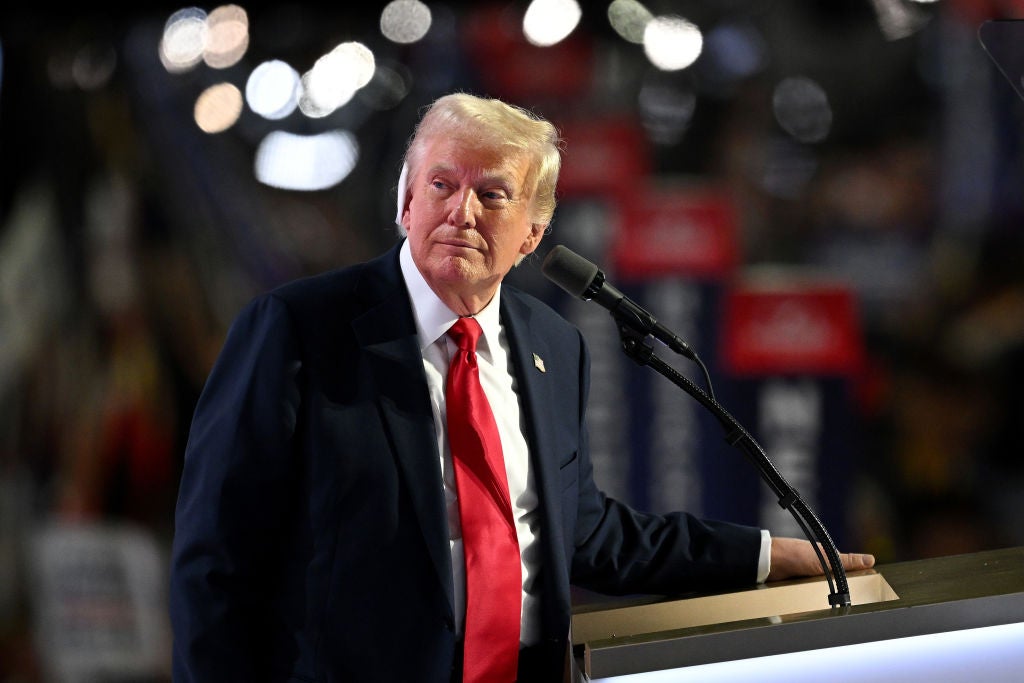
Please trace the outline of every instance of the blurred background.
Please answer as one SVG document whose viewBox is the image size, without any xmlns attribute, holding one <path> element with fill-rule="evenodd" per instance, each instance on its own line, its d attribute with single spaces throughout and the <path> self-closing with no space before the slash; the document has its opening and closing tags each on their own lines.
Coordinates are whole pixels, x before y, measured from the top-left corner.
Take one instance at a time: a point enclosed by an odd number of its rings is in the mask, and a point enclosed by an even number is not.
<svg viewBox="0 0 1024 683">
<path fill-rule="evenodd" d="M 177 485 L 192 410 L 229 325 L 248 298 L 291 279 L 366 259 L 395 244 L 396 185 L 406 142 L 425 104 L 454 89 L 506 99 L 554 121 L 566 139 L 559 209 L 540 251 L 513 272 L 514 283 L 548 301 L 584 329 L 595 359 L 591 415 L 597 477 L 607 491 L 648 509 L 682 508 L 795 533 L 749 464 L 729 448 L 696 403 L 662 378 L 624 358 L 608 313 L 558 291 L 539 274 L 544 252 L 562 242 L 599 264 L 611 280 L 690 342 L 710 367 L 716 393 L 820 514 L 839 544 L 891 562 L 1024 544 L 1024 459 L 1016 436 L 1024 411 L 1018 388 L 1024 379 L 1024 67 L 1024 3 L 1014 0 L 665 0 L 465 2 L 396 1 L 389 3 L 256 3 L 198 7 L 157 3 L 134 9 L 94 2 L 56 14 L 11 2 L 0 14 L 0 681 L 161 681 L 169 679 L 164 587 Z"/>
</svg>

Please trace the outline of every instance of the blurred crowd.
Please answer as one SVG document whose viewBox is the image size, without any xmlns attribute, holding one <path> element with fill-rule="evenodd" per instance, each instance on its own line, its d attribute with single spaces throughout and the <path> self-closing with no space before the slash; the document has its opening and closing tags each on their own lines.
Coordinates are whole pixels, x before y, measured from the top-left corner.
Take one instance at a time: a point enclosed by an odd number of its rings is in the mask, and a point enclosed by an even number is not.
<svg viewBox="0 0 1024 683">
<path fill-rule="evenodd" d="M 166 77 L 167 92 L 153 93 L 161 82 L 133 55 L 134 23 L 98 13 L 61 20 L 10 10 L 0 23 L 0 561 L 0 682 L 56 680 L 41 633 L 48 535 L 69 527 L 141 530 L 158 562 L 170 545 L 178 477 L 192 410 L 234 312 L 253 294 L 285 280 L 367 258 L 393 241 L 394 190 L 402 149 L 419 107 L 450 88 L 506 96 L 489 72 L 503 65 L 471 59 L 486 8 L 514 15 L 516 3 L 450 5 L 448 34 L 401 53 L 412 83 L 404 100 L 357 118 L 364 157 L 351 176 L 334 188 L 302 194 L 260 186 L 252 177 L 244 133 L 203 134 L 188 115 L 188 77 Z M 989 0 L 789 2 L 660 3 L 697 21 L 726 21 L 730 12 L 757 30 L 765 64 L 725 83 L 693 69 L 653 79 L 658 91 L 695 96 L 692 115 L 669 136 L 651 124 L 652 109 L 636 109 L 640 55 L 614 45 L 601 15 L 582 21 L 576 38 L 585 42 L 594 82 L 565 102 L 552 93 L 514 92 L 516 100 L 551 117 L 625 111 L 646 126 L 653 173 L 713 178 L 736 196 L 743 264 L 813 267 L 850 281 L 861 303 L 868 366 L 857 382 L 857 423 L 861 438 L 849 515 L 857 547 L 889 562 L 1024 544 L 1024 459 L 1016 439 L 1024 413 L 1024 125 L 1024 103 L 978 39 L 978 27 L 987 20 L 1024 18 L 1018 3 Z M 826 138 L 809 141 L 784 130 L 770 104 L 775 83 L 792 74 L 810 75 L 828 94 L 833 119 Z M 293 55 L 305 44 L 355 31 L 341 6 L 295 27 Z M 919 21 L 904 35 L 887 37 L 880 19 L 895 6 L 911 6 Z M 167 671 L 139 669 L 84 680 L 163 680 Z M 72 72 L 87 47 L 90 80 Z M 275 21 L 268 8 L 251 10 L 251 23 Z"/>
</svg>

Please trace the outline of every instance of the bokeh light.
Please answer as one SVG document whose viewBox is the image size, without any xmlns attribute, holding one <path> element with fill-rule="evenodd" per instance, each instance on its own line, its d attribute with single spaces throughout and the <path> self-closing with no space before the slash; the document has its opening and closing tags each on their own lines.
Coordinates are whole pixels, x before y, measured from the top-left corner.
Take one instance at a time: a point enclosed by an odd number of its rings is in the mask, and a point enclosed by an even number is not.
<svg viewBox="0 0 1024 683">
<path fill-rule="evenodd" d="M 116 68 L 117 62 L 117 54 L 114 46 L 108 43 L 93 42 L 84 46 L 75 53 L 71 65 L 71 76 L 74 83 L 83 91 L 92 91 L 100 88 L 109 82 Z"/>
<path fill-rule="evenodd" d="M 241 91 L 233 84 L 224 82 L 213 85 L 204 90 L 197 99 L 194 108 L 194 120 L 201 130 L 208 133 L 217 133 L 225 131 L 236 123 L 243 109 L 243 99 Z"/>
<path fill-rule="evenodd" d="M 651 141 L 656 144 L 671 145 L 678 143 L 689 126 L 696 109 L 697 98 L 694 92 L 666 84 L 644 84 L 638 95 L 637 108 L 643 125 Z"/>
<path fill-rule="evenodd" d="M 330 52 L 317 60 L 312 69 L 302 76 L 303 91 L 299 104 L 301 111 L 312 118 L 320 118 L 328 115 L 349 102 L 357 90 L 368 84 L 373 77 L 375 69 L 375 58 L 371 50 L 362 43 L 350 41 L 339 45 Z"/>
<path fill-rule="evenodd" d="M 257 114 L 271 120 L 281 119 L 292 113 L 298 105 L 300 86 L 300 77 L 295 69 L 282 60 L 269 60 L 258 65 L 252 72 L 247 80 L 245 94 L 247 105 Z"/>
<path fill-rule="evenodd" d="M 767 49 L 761 34 L 749 24 L 743 23 L 725 22 L 708 31 L 704 45 L 706 54 L 716 77 L 723 80 L 736 80 L 751 76 L 763 70 L 768 62 Z"/>
<path fill-rule="evenodd" d="M 210 12 L 206 20 L 207 28 L 203 59 L 210 68 L 222 69 L 236 64 L 244 55 L 248 48 L 249 40 L 249 26 L 247 12 L 241 7 L 233 4 L 220 6 Z"/>
<path fill-rule="evenodd" d="M 546 47 L 554 45 L 565 39 L 577 26 L 582 15 L 579 4 L 574 0 L 533 0 L 527 9 L 523 19 L 523 31 L 526 38 L 529 42 L 537 46 Z"/>
<path fill-rule="evenodd" d="M 832 109 L 824 89 L 815 81 L 805 76 L 785 78 L 776 87 L 773 92 L 772 104 L 775 117 L 780 126 L 796 140 L 806 143 L 818 142 L 826 138 L 830 132 L 833 118 Z"/>
<path fill-rule="evenodd" d="M 159 48 L 159 56 L 166 69 L 171 72 L 184 72 L 194 67 L 202 61 L 205 48 L 208 28 L 206 21 L 207 13 L 196 6 L 179 10 L 171 15 L 166 22 Z"/>
<path fill-rule="evenodd" d="M 432 22 L 432 16 L 429 7 L 418 0 L 393 0 L 383 9 L 380 19 L 380 28 L 383 35 L 393 42 L 401 44 L 408 44 L 417 42 L 425 36 L 429 30 Z"/>
<path fill-rule="evenodd" d="M 900 0 L 870 0 L 875 12 L 879 28 L 882 34 L 887 40 L 894 41 L 903 39 L 921 30 L 930 20 L 930 13 L 921 8 L 919 2 L 917 5 Z"/>
<path fill-rule="evenodd" d="M 674 71 L 683 69 L 693 64 L 700 55 L 703 45 L 703 37 L 699 28 L 691 22 L 679 16 L 667 15 L 653 18 L 647 25 L 644 32 L 643 44 L 645 53 L 653 65 L 664 71 Z"/>
<path fill-rule="evenodd" d="M 354 169 L 359 157 L 358 142 L 349 131 L 336 130 L 315 135 L 303 136 L 283 131 L 273 131 L 264 138 L 257 149 L 254 167 L 256 178 L 265 185 L 282 189 L 302 191 L 313 191 L 327 189 L 341 182 Z"/>
<path fill-rule="evenodd" d="M 614 0 L 609 6 L 607 12 L 609 23 L 619 36 L 632 43 L 642 44 L 644 39 L 644 32 L 648 24 L 653 18 L 652 13 L 642 4 L 636 0 Z"/>
</svg>

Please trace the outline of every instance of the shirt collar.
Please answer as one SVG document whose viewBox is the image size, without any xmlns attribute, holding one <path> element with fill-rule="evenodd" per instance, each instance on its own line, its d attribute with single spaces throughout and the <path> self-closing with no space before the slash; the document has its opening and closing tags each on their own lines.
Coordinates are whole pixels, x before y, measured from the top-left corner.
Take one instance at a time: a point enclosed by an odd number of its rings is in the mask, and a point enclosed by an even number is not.
<svg viewBox="0 0 1024 683">
<path fill-rule="evenodd" d="M 420 342 L 421 352 L 442 337 L 455 322 L 459 316 L 449 309 L 432 290 L 413 261 L 408 240 L 405 240 L 400 249 L 400 267 L 410 298 Z M 478 350 L 489 353 L 491 348 L 497 348 L 500 332 L 499 299 L 500 301 L 500 282 L 494 296 L 487 306 L 474 317 L 481 326 L 483 343 Z"/>
</svg>

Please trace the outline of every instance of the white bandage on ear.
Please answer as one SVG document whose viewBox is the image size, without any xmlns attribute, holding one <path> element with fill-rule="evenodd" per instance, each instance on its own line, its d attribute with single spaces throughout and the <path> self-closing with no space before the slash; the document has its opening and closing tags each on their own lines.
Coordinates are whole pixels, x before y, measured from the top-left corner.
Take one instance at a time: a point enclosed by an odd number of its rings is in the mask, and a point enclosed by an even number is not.
<svg viewBox="0 0 1024 683">
<path fill-rule="evenodd" d="M 406 197 L 408 181 L 408 167 L 407 163 L 403 163 L 398 182 L 397 191 L 397 205 L 395 221 L 399 228 L 400 234 L 405 235 L 405 230 L 402 224 L 402 219 Z"/>
</svg>

